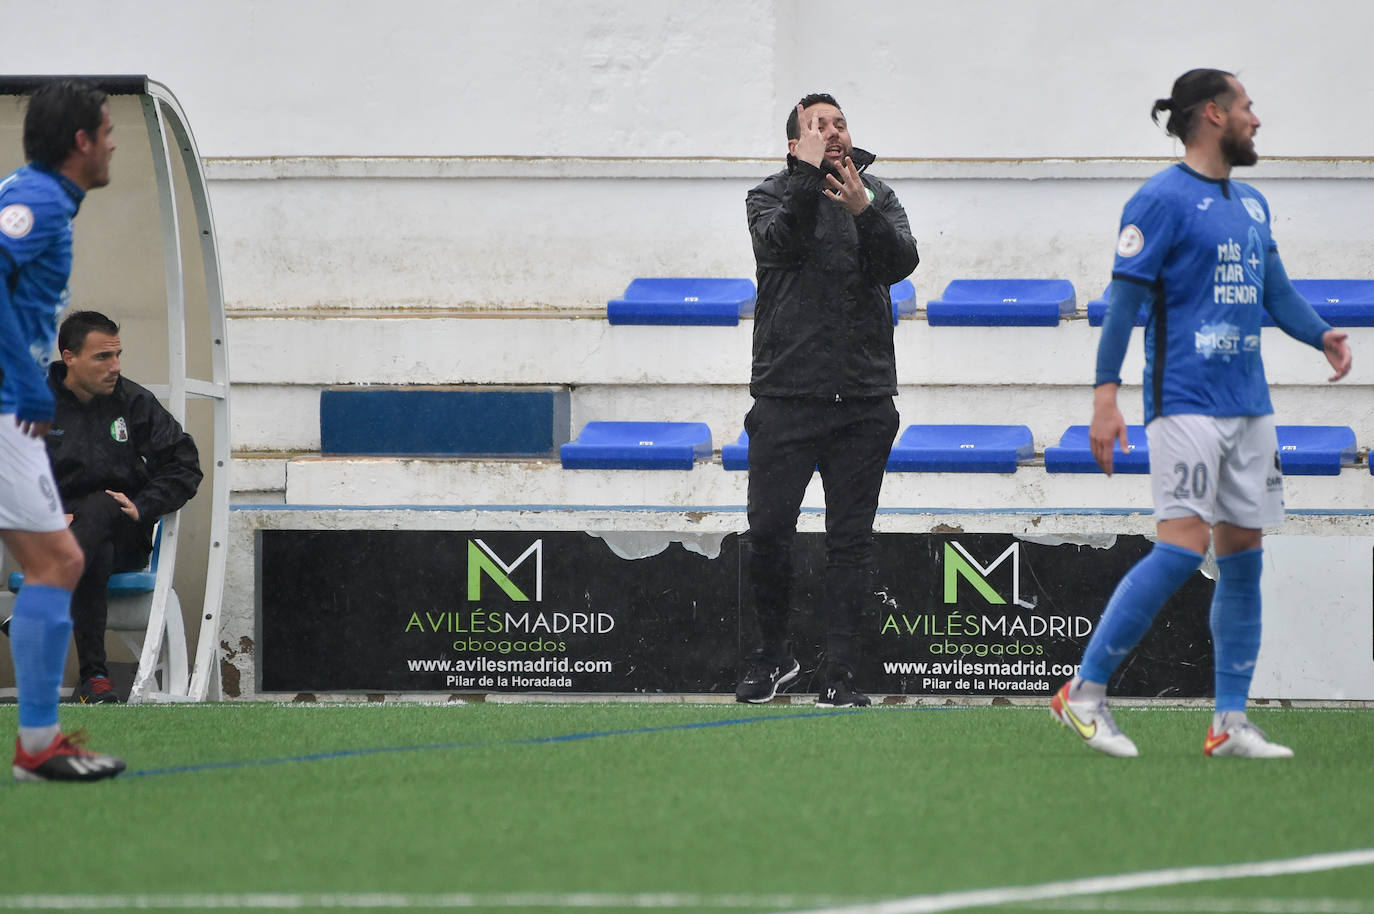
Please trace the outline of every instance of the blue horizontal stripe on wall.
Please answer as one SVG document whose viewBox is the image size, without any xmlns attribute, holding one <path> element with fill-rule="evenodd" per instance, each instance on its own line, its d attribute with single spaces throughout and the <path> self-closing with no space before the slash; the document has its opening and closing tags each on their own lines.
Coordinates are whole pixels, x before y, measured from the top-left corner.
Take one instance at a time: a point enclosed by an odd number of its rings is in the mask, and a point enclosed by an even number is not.
<svg viewBox="0 0 1374 914">
<path fill-rule="evenodd" d="M 469 388 L 360 388 L 323 389 L 320 402 L 321 453 L 325 455 L 450 456 L 481 455 L 508 456 L 554 456 L 561 445 L 570 439 L 570 398 L 567 389 L 544 388 L 525 390 Z"/>
</svg>

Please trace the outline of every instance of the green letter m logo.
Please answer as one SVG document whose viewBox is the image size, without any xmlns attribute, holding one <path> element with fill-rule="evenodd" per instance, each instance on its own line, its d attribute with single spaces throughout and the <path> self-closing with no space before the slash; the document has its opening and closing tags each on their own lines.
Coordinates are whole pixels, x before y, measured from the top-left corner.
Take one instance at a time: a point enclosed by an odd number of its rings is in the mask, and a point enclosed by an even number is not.
<svg viewBox="0 0 1374 914">
<path fill-rule="evenodd" d="M 1019 543 L 1012 543 L 995 561 L 985 567 L 978 563 L 958 541 L 950 541 L 945 543 L 944 558 L 944 602 L 948 604 L 957 603 L 958 578 L 962 577 L 970 583 L 989 604 L 1000 605 L 1008 602 L 996 592 L 986 579 L 1009 555 L 1012 559 L 1012 601 L 1018 605 L 1031 609 L 1034 604 L 1024 604 L 1019 597 Z"/>
<path fill-rule="evenodd" d="M 481 601 L 481 582 L 484 574 L 497 584 L 512 601 L 527 602 L 531 598 L 512 582 L 509 575 L 531 555 L 535 555 L 535 601 L 542 601 L 542 540 L 537 540 L 515 560 L 508 564 L 495 554 L 493 550 L 480 539 L 469 540 L 468 548 L 467 601 L 472 602 Z"/>
</svg>

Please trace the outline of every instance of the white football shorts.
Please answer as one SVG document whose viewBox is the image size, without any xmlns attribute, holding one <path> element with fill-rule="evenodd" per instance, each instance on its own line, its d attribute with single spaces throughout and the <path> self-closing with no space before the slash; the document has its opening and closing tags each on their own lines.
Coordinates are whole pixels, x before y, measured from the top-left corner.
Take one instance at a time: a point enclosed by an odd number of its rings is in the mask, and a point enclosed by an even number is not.
<svg viewBox="0 0 1374 914">
<path fill-rule="evenodd" d="M 45 445 L 42 439 L 27 436 L 16 426 L 14 414 L 0 414 L 0 529 L 33 532 L 52 532 L 66 529 L 67 525 L 62 504 L 53 478 Z"/>
<path fill-rule="evenodd" d="M 1158 417 L 1147 425 L 1155 521 L 1161 521 L 1196 515 L 1210 525 L 1225 522 L 1239 527 L 1255 529 L 1278 526 L 1284 518 L 1283 481 L 1273 416 L 1223 417 L 1190 414 Z"/>
</svg>

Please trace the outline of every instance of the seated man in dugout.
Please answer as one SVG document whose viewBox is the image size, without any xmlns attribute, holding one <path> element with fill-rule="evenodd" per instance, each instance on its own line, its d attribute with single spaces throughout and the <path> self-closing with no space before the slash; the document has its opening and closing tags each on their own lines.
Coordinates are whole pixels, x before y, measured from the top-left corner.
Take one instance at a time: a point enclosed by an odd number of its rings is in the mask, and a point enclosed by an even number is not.
<svg viewBox="0 0 1374 914">
<path fill-rule="evenodd" d="M 48 384 L 56 400 L 56 417 L 46 437 L 48 455 L 71 530 L 85 555 L 85 569 L 72 597 L 71 610 L 80 681 L 71 698 L 84 703 L 119 702 L 108 675 L 105 641 L 108 579 L 112 573 L 140 570 L 148 565 L 154 526 L 160 517 L 179 509 L 194 495 L 202 478 L 195 442 L 151 392 L 120 374 L 121 344 L 118 325 L 98 311 L 76 311 L 65 318 L 58 332 L 59 359 L 49 366 Z"/>
</svg>

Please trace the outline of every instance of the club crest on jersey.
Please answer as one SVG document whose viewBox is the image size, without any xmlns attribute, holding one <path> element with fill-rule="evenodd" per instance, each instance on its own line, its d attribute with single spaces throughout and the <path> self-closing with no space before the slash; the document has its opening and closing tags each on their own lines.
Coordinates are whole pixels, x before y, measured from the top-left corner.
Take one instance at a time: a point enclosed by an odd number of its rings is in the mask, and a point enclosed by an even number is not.
<svg viewBox="0 0 1374 914">
<path fill-rule="evenodd" d="M 32 210 L 28 206 L 21 204 L 12 204 L 0 210 L 0 231 L 9 237 L 17 239 L 25 237 L 32 230 L 34 222 Z"/>
<path fill-rule="evenodd" d="M 1262 223 L 1266 222 L 1266 216 L 1263 208 L 1259 201 L 1248 197 L 1242 197 L 1242 202 L 1249 215 L 1256 221 Z"/>
<path fill-rule="evenodd" d="M 1129 258 L 1135 256 L 1143 249 L 1144 239 L 1141 231 L 1135 224 L 1129 224 L 1121 230 L 1118 242 L 1117 252 L 1120 256 Z"/>
<path fill-rule="evenodd" d="M 128 442 L 129 438 L 128 428 L 124 417 L 119 417 L 110 425 L 110 435 L 113 440 L 122 443 Z"/>
</svg>

